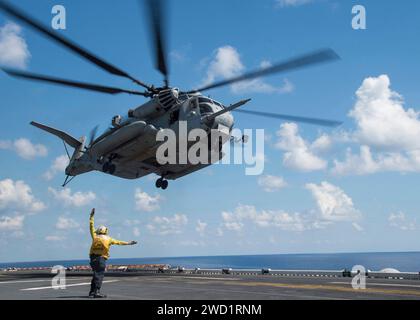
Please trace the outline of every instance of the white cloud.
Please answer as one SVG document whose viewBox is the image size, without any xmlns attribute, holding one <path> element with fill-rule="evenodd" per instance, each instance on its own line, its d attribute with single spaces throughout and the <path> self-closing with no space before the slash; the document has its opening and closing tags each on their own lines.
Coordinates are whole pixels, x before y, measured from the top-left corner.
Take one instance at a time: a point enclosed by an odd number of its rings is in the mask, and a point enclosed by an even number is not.
<svg viewBox="0 0 420 320">
<path fill-rule="evenodd" d="M 282 189 L 287 186 L 287 184 L 283 178 L 281 177 L 269 175 L 267 175 L 259 177 L 258 181 L 258 185 L 262 187 L 266 192 L 274 192 L 279 190 Z"/>
<path fill-rule="evenodd" d="M 192 48 L 191 42 L 187 44 L 182 46 L 177 49 L 175 49 L 170 52 L 169 53 L 170 58 L 174 60 L 175 63 L 181 63 L 185 62 L 189 60 L 189 55 Z"/>
<path fill-rule="evenodd" d="M 250 221 L 259 227 L 276 227 L 286 231 L 305 231 L 308 227 L 304 218 L 298 213 L 291 214 L 280 210 L 276 211 L 272 210 L 264 210 L 258 211 L 254 206 L 244 205 L 240 205 L 232 212 L 222 212 L 222 218 L 223 222 L 222 225 L 225 229 L 238 232 L 242 230 L 246 221 Z"/>
<path fill-rule="evenodd" d="M 80 224 L 73 219 L 62 216 L 60 217 L 59 217 L 57 222 L 56 224 L 56 228 L 61 230 L 65 230 L 79 228 L 80 226 Z"/>
<path fill-rule="evenodd" d="M 377 78 L 373 77 L 365 79 L 363 83 L 356 93 L 357 99 L 355 106 L 349 115 L 355 120 L 357 129 L 354 133 L 354 137 L 356 141 L 362 144 L 381 149 L 397 151 L 407 151 L 415 149 L 420 149 L 420 127 L 419 112 L 413 109 L 404 109 L 404 102 L 401 95 L 391 90 L 389 77 L 386 75 L 382 75 Z"/>
<path fill-rule="evenodd" d="M 65 188 L 59 191 L 56 190 L 50 187 L 48 189 L 50 193 L 54 196 L 55 199 L 63 203 L 64 205 L 69 206 L 80 207 L 85 206 L 89 204 L 96 199 L 96 194 L 90 191 L 84 193 L 79 191 L 72 194 L 71 189 L 69 188 Z"/>
<path fill-rule="evenodd" d="M 364 175 L 373 174 L 381 172 L 420 172 L 420 150 L 416 150 L 398 153 L 399 152 L 391 152 L 379 153 L 375 155 L 372 152 L 370 146 L 361 146 L 359 154 L 353 154 L 350 148 L 347 149 L 345 161 L 334 160 L 334 166 L 332 169 L 332 173 L 339 175 Z"/>
<path fill-rule="evenodd" d="M 323 134 L 315 140 L 311 145 L 311 150 L 313 150 L 313 152 L 324 152 L 328 150 L 332 147 L 333 143 L 333 139 L 328 135 L 327 134 Z M 338 139 L 340 137 L 335 137 L 335 139 Z"/>
<path fill-rule="evenodd" d="M 43 157 L 47 156 L 48 152 L 47 148 L 41 144 L 34 144 L 29 140 L 25 138 L 21 138 L 14 141 L 0 141 L 0 149 L 11 150 L 15 152 L 22 158 L 26 160 L 32 160 L 38 157 Z"/>
<path fill-rule="evenodd" d="M 139 228 L 138 227 L 134 227 L 133 230 L 133 234 L 135 237 L 139 237 L 141 233 Z"/>
<path fill-rule="evenodd" d="M 349 139 L 345 142 L 361 143 L 359 153 L 354 153 L 352 149 L 348 147 L 344 161 L 335 159 L 332 173 L 339 175 L 365 175 L 383 172 L 420 172 L 420 129 L 419 112 L 413 109 L 405 109 L 403 98 L 399 93 L 392 91 L 389 77 L 385 74 L 378 77 L 366 78 L 356 93 L 357 100 L 354 107 L 348 115 L 354 119 L 357 129 L 353 132 L 345 132 L 344 135 Z"/>
<path fill-rule="evenodd" d="M 311 230 L 322 229 L 336 222 L 351 222 L 354 229 L 358 231 L 364 231 L 358 222 L 361 218 L 361 214 L 354 206 L 352 199 L 339 188 L 327 182 L 324 182 L 319 185 L 313 184 L 308 184 L 304 187 L 311 192 L 317 204 L 317 210 L 312 210 L 305 213 L 296 212 L 291 213 L 281 210 L 257 210 L 255 206 L 247 205 L 240 205 L 235 208 L 233 212 L 225 211 L 221 212 L 222 222 L 218 232 L 219 236 L 223 235 L 223 229 L 239 232 L 243 230 L 247 222 L 252 222 L 255 226 L 263 228 L 272 227 L 287 231 L 301 232 Z"/>
<path fill-rule="evenodd" d="M 3 231 L 14 231 L 21 230 L 23 226 L 23 224 L 25 217 L 23 216 L 19 216 L 11 217 L 7 216 L 3 216 L 1 217 L 0 218 L 0 230 Z"/>
<path fill-rule="evenodd" d="M 140 220 L 133 220 L 128 219 L 124 220 L 123 224 L 124 226 L 128 227 L 141 224 Z"/>
<path fill-rule="evenodd" d="M 9 22 L 0 28 L 0 64 L 12 67 L 19 68 L 26 68 L 28 61 L 31 56 L 27 44 L 25 40 L 22 36 L 21 27 L 14 23 Z"/>
<path fill-rule="evenodd" d="M 148 230 L 152 233 L 162 235 L 178 234 L 182 233 L 183 227 L 188 223 L 188 219 L 186 215 L 182 214 L 176 214 L 171 217 L 164 217 L 158 216 L 154 217 L 151 224 L 147 225 Z"/>
<path fill-rule="evenodd" d="M 49 235 L 45 237 L 46 242 L 47 241 L 54 242 L 64 241 L 66 238 L 63 236 L 53 235 Z"/>
<path fill-rule="evenodd" d="M 63 173 L 68 165 L 69 164 L 69 160 L 67 156 L 68 155 L 61 155 L 54 160 L 50 167 L 43 175 L 44 179 L 48 180 L 49 181 L 53 179 L 57 173 Z"/>
<path fill-rule="evenodd" d="M 182 52 L 175 50 L 174 50 L 169 53 L 170 57 L 174 59 L 175 62 L 184 62 L 186 59 L 185 54 Z"/>
<path fill-rule="evenodd" d="M 285 123 L 280 126 L 280 130 L 276 134 L 279 139 L 276 144 L 275 147 L 281 150 L 285 151 L 283 157 L 283 163 L 285 167 L 296 170 L 307 172 L 321 170 L 325 169 L 327 166 L 327 162 L 315 154 L 315 151 L 320 149 L 320 145 L 326 145 L 325 141 L 321 143 L 319 139 L 314 143 L 314 147 L 300 136 L 299 133 L 298 125 L 294 123 Z"/>
<path fill-rule="evenodd" d="M 307 190 L 311 191 L 313 197 L 317 204 L 321 219 L 325 221 L 337 222 L 340 221 L 355 221 L 361 217 L 361 213 L 355 208 L 352 200 L 342 189 L 327 182 L 323 182 L 319 185 L 313 184 L 308 184 L 305 186 Z"/>
<path fill-rule="evenodd" d="M 211 83 L 218 79 L 227 79 L 241 75 L 245 71 L 245 67 L 242 62 L 239 53 L 236 48 L 228 45 L 216 49 L 216 50 L 207 70 L 206 77 L 203 82 L 203 86 Z M 294 90 L 294 86 L 289 80 L 285 79 L 283 81 L 283 85 L 278 87 L 273 86 L 260 79 L 252 79 L 254 80 L 244 81 L 231 85 L 232 93 L 253 93 L 251 92 L 260 93 L 289 93 Z M 271 65 L 269 61 L 262 61 L 260 67 L 265 69 Z"/>
<path fill-rule="evenodd" d="M 232 85 L 232 89 L 233 93 L 237 94 L 246 93 L 265 93 L 269 94 L 274 93 L 285 94 L 293 92 L 295 88 L 293 84 L 287 79 L 283 79 L 283 83 L 282 86 L 276 87 L 267 83 L 263 82 L 262 80 L 257 78 L 252 80 L 239 82 Z"/>
<path fill-rule="evenodd" d="M 388 219 L 390 226 L 405 231 L 412 231 L 417 229 L 417 224 L 415 220 L 411 220 L 407 218 L 405 214 L 402 212 L 398 212 L 400 213 L 391 213 Z"/>
<path fill-rule="evenodd" d="M 182 246 L 193 247 L 197 247 L 201 246 L 202 247 L 206 245 L 206 243 L 202 241 L 186 240 L 184 240 L 179 242 L 179 244 Z"/>
<path fill-rule="evenodd" d="M 352 225 L 354 228 L 355 229 L 360 232 L 364 231 L 364 228 L 359 224 L 355 222 L 353 222 Z"/>
<path fill-rule="evenodd" d="M 200 236 L 204 236 L 206 231 L 206 229 L 208 224 L 199 220 L 197 221 L 197 225 L 195 229 L 200 235 Z"/>
<path fill-rule="evenodd" d="M 307 4 L 313 2 L 313 0 L 276 0 L 276 5 L 280 7 L 295 7 Z"/>
<path fill-rule="evenodd" d="M 160 206 L 159 205 L 162 200 L 162 198 L 160 195 L 152 196 L 143 191 L 139 188 L 137 188 L 135 192 L 134 199 L 135 197 L 135 204 L 136 210 L 150 212 L 154 211 L 159 210 Z"/>
<path fill-rule="evenodd" d="M 31 188 L 26 184 L 22 181 L 14 181 L 11 179 L 0 180 L 0 210 L 4 210 L 25 211 L 28 213 L 35 213 L 44 210 L 46 207 L 44 203 L 37 199 L 33 196 Z"/>
<path fill-rule="evenodd" d="M 211 61 L 207 71 L 207 76 L 205 80 L 204 79 L 204 84 L 208 84 L 214 82 L 218 77 L 226 78 L 230 78 L 236 76 L 242 72 L 245 68 L 241 61 L 240 56 L 236 49 L 231 46 L 224 46 L 217 49 L 214 56 L 213 60 Z"/>
<path fill-rule="evenodd" d="M 271 62 L 267 60 L 263 60 L 262 62 L 261 60 L 260 67 L 262 69 L 266 69 L 272 66 L 272 63 Z"/>
</svg>

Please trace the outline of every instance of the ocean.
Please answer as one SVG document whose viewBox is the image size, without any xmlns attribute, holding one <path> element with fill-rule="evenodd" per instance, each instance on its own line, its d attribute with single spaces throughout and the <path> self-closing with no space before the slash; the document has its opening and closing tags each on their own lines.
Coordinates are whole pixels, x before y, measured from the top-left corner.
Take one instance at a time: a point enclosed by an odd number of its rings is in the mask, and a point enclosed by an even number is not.
<svg viewBox="0 0 420 320">
<path fill-rule="evenodd" d="M 187 268 L 210 268 L 257 269 L 265 268 L 289 270 L 337 270 L 350 269 L 356 265 L 363 265 L 367 270 L 378 271 L 387 268 L 393 268 L 403 272 L 420 272 L 420 252 L 396 252 L 392 253 L 349 253 L 327 254 L 288 254 L 266 255 L 221 256 L 150 258 L 110 259 L 109 264 L 127 265 L 130 264 L 168 264 L 174 267 L 181 266 Z M 30 262 L 0 263 L 0 268 L 15 267 L 50 267 L 56 265 L 62 265 L 66 267 L 77 265 L 88 265 L 88 260 L 65 260 L 63 261 L 40 261 Z"/>
</svg>

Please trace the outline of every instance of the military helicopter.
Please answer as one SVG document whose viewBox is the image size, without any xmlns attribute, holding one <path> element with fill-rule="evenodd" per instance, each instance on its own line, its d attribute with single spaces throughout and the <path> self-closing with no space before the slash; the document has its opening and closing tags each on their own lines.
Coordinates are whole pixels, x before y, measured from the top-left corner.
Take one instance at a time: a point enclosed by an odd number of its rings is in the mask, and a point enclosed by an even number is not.
<svg viewBox="0 0 420 320">
<path fill-rule="evenodd" d="M 112 120 L 112 127 L 96 138 L 97 127 L 91 131 L 89 140 L 85 137 L 77 139 L 62 131 L 36 122 L 31 122 L 32 125 L 58 137 L 63 141 L 70 162 L 65 170 L 66 178 L 62 187 L 67 185 L 74 177 L 95 170 L 126 179 L 136 179 L 154 173 L 160 177 L 156 182 L 156 188 L 167 189 L 169 180 L 175 180 L 212 164 L 174 164 L 160 165 L 156 158 L 156 150 L 161 143 L 156 140 L 157 133 L 166 128 L 177 128 L 180 121 L 187 121 L 189 130 L 197 128 L 220 131 L 225 138 L 221 144 L 229 141 L 234 124 L 233 111 L 259 116 L 332 127 L 340 125 L 337 121 L 292 116 L 255 111 L 237 109 L 250 101 L 249 99 L 227 106 L 201 94 L 201 92 L 272 74 L 294 70 L 339 59 L 338 55 L 331 49 L 324 49 L 304 55 L 229 79 L 216 82 L 194 90 L 184 91 L 170 85 L 164 19 L 166 4 L 165 0 L 144 0 L 145 9 L 147 14 L 149 31 L 152 35 L 156 69 L 164 76 L 163 86 L 150 85 L 135 78 L 128 73 L 102 59 L 65 37 L 55 32 L 19 9 L 4 1 L 0 0 L 0 10 L 9 15 L 102 69 L 114 75 L 126 78 L 141 87 L 143 91 L 130 90 L 63 79 L 5 68 L 1 69 L 11 76 L 110 94 L 119 94 L 123 93 L 140 96 L 150 99 L 145 103 L 128 111 L 126 116 L 115 116 Z M 66 144 L 75 149 L 71 157 Z M 220 144 L 217 152 L 222 159 L 223 155 Z"/>
</svg>

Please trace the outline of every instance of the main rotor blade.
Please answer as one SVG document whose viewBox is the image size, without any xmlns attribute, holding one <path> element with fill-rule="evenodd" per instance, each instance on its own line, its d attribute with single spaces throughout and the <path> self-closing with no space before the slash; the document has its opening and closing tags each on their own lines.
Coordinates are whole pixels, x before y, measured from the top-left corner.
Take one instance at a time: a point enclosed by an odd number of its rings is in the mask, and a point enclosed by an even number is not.
<svg viewBox="0 0 420 320">
<path fill-rule="evenodd" d="M 166 19 L 165 15 L 166 11 L 166 0 L 144 0 L 146 6 L 149 22 L 149 26 L 153 41 L 153 45 L 154 51 L 156 68 L 164 75 L 165 86 L 167 87 L 169 84 L 169 75 L 167 61 L 167 41 L 165 31 L 166 31 L 165 24 Z"/>
<path fill-rule="evenodd" d="M 2 0 L 0 0 L 0 10 L 2 10 L 6 13 L 26 24 L 70 50 L 94 64 L 107 71 L 112 74 L 130 79 L 137 84 L 151 91 L 151 87 L 140 81 L 134 78 L 124 71 L 110 64 L 78 45 L 72 41 L 54 32 L 40 22 L 26 14 L 19 9 L 9 4 Z"/>
<path fill-rule="evenodd" d="M 286 61 L 267 68 L 261 69 L 251 72 L 245 74 L 240 76 L 225 80 L 220 81 L 203 87 L 189 92 L 188 93 L 202 92 L 203 91 L 227 85 L 268 75 L 276 73 L 279 73 L 293 70 L 308 66 L 327 62 L 339 59 L 339 56 L 331 49 L 325 49 L 308 54 Z"/>
<path fill-rule="evenodd" d="M 298 122 L 310 124 L 331 127 L 336 127 L 342 125 L 342 122 L 331 120 L 313 118 L 294 116 L 279 114 L 270 113 L 264 112 L 253 111 L 238 109 L 237 109 L 233 111 L 235 112 L 239 112 L 241 113 L 253 115 L 277 119 L 290 121 L 294 122 Z"/>
<path fill-rule="evenodd" d="M 105 86 L 86 83 L 75 81 L 57 78 L 42 75 L 14 70 L 10 69 L 0 68 L 5 72 L 11 76 L 15 77 L 28 79 L 33 80 L 46 82 L 56 84 L 78 88 L 93 91 L 105 93 L 112 94 L 126 93 L 136 95 L 147 96 L 150 94 L 141 92 L 128 90 L 112 87 Z"/>
</svg>

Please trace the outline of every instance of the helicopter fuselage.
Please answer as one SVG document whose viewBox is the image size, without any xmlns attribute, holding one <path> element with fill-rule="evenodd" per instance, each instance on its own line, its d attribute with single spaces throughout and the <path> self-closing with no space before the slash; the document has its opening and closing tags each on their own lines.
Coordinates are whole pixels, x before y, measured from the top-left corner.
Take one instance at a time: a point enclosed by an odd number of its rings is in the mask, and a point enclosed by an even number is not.
<svg viewBox="0 0 420 320">
<path fill-rule="evenodd" d="M 197 164 L 183 163 L 160 164 L 156 157 L 157 150 L 163 142 L 156 140 L 159 132 L 170 129 L 177 135 L 177 140 L 183 139 L 180 135 L 180 124 L 186 123 L 187 133 L 195 129 L 205 130 L 209 134 L 216 129 L 223 138 L 222 144 L 229 141 L 234 122 L 231 112 L 225 112 L 208 121 L 210 116 L 224 111 L 225 107 L 218 102 L 200 94 L 186 95 L 179 95 L 177 89 L 169 89 L 156 95 L 149 101 L 133 110 L 129 110 L 128 115 L 124 117 L 118 116 L 114 117 L 110 128 L 92 142 L 85 150 L 72 158 L 69 165 L 66 169 L 66 175 L 75 176 L 94 170 L 103 172 L 126 179 L 137 179 L 153 173 L 170 180 L 176 179 L 206 167 L 212 163 L 201 163 Z M 220 145 L 213 146 L 209 145 L 211 154 L 217 153 L 216 159 L 220 160 L 223 156 Z M 193 144 L 189 142 L 188 147 Z"/>
</svg>

